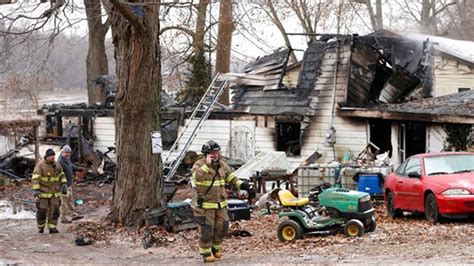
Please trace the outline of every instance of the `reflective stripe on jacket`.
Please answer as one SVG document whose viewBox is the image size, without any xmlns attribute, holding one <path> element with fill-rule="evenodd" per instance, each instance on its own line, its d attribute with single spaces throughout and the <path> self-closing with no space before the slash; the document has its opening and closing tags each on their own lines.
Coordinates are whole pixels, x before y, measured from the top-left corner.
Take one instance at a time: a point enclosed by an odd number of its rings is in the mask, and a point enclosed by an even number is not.
<svg viewBox="0 0 474 266">
<path fill-rule="evenodd" d="M 54 197 L 58 198 L 61 194 L 61 185 L 67 183 L 66 178 L 60 164 L 57 162 L 47 162 L 46 160 L 42 160 L 35 166 L 32 177 L 32 189 L 39 192 L 38 197 L 43 198 L 50 198 Z"/>
<path fill-rule="evenodd" d="M 227 202 L 224 185 L 230 184 L 239 189 L 243 182 L 236 177 L 231 171 L 230 167 L 222 159 L 217 170 L 213 167 L 206 164 L 205 158 L 201 159 L 196 161 L 192 169 L 192 182 L 195 187 L 197 196 L 202 197 L 203 201 L 202 208 L 207 209 L 218 209 L 227 207 Z M 214 174 L 215 176 L 214 184 L 212 181 Z M 207 194 L 205 194 L 209 187 L 210 188 Z"/>
</svg>

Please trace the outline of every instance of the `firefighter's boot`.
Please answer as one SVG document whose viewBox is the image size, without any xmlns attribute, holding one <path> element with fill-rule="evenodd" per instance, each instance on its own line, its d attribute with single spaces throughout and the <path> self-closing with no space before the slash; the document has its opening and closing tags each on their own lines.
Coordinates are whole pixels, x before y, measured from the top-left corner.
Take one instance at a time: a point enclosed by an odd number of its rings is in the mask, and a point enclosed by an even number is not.
<svg viewBox="0 0 474 266">
<path fill-rule="evenodd" d="M 213 255 L 208 255 L 210 256 L 203 256 L 204 262 L 206 263 L 210 263 L 215 262 L 216 259 L 215 258 Z"/>
</svg>

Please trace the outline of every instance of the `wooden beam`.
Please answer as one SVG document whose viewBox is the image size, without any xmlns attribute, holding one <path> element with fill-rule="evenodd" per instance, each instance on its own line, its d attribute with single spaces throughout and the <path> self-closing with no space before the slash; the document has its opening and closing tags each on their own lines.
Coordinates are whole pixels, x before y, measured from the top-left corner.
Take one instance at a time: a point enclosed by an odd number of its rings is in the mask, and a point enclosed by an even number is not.
<svg viewBox="0 0 474 266">
<path fill-rule="evenodd" d="M 432 114 L 420 113 L 398 112 L 389 111 L 371 110 L 363 108 L 343 108 L 337 112 L 339 116 L 344 117 L 352 117 L 375 118 L 387 120 L 395 120 L 418 121 L 429 122 L 442 123 L 465 124 L 474 124 L 474 116 L 460 115 L 454 115 Z"/>
</svg>

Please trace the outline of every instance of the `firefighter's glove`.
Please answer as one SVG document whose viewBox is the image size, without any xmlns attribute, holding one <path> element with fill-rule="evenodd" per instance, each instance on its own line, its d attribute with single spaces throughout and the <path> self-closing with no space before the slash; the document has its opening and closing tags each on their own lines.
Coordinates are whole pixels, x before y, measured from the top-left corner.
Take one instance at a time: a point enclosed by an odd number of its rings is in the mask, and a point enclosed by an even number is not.
<svg viewBox="0 0 474 266">
<path fill-rule="evenodd" d="M 197 196 L 196 203 L 197 201 L 197 206 L 200 207 L 202 207 L 203 202 L 203 198 L 201 196 Z"/>
<path fill-rule="evenodd" d="M 244 182 L 240 185 L 240 189 L 243 190 L 248 191 L 253 188 L 253 184 L 252 186 L 248 181 L 242 181 Z"/>
<path fill-rule="evenodd" d="M 68 189 L 68 188 L 67 184 L 63 184 L 61 187 L 61 192 L 63 195 L 67 195 Z"/>
<path fill-rule="evenodd" d="M 35 199 L 38 199 L 39 197 L 40 192 L 38 190 L 34 190 L 33 195 Z"/>
<path fill-rule="evenodd" d="M 249 199 L 255 198 L 256 194 L 254 187 L 254 185 L 249 183 L 248 181 L 244 181 L 240 186 L 240 189 L 243 190 L 247 191 L 249 196 Z"/>
</svg>

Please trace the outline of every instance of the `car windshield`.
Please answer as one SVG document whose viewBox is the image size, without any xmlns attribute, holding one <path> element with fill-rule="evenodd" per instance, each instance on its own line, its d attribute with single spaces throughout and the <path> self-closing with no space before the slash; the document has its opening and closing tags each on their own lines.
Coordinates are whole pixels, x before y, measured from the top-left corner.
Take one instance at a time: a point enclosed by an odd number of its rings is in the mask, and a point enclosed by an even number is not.
<svg viewBox="0 0 474 266">
<path fill-rule="evenodd" d="M 447 155 L 428 157 L 424 157 L 425 170 L 425 174 L 428 175 L 447 174 L 469 172 L 474 171 L 474 155 L 470 154 L 460 155 Z"/>
</svg>

